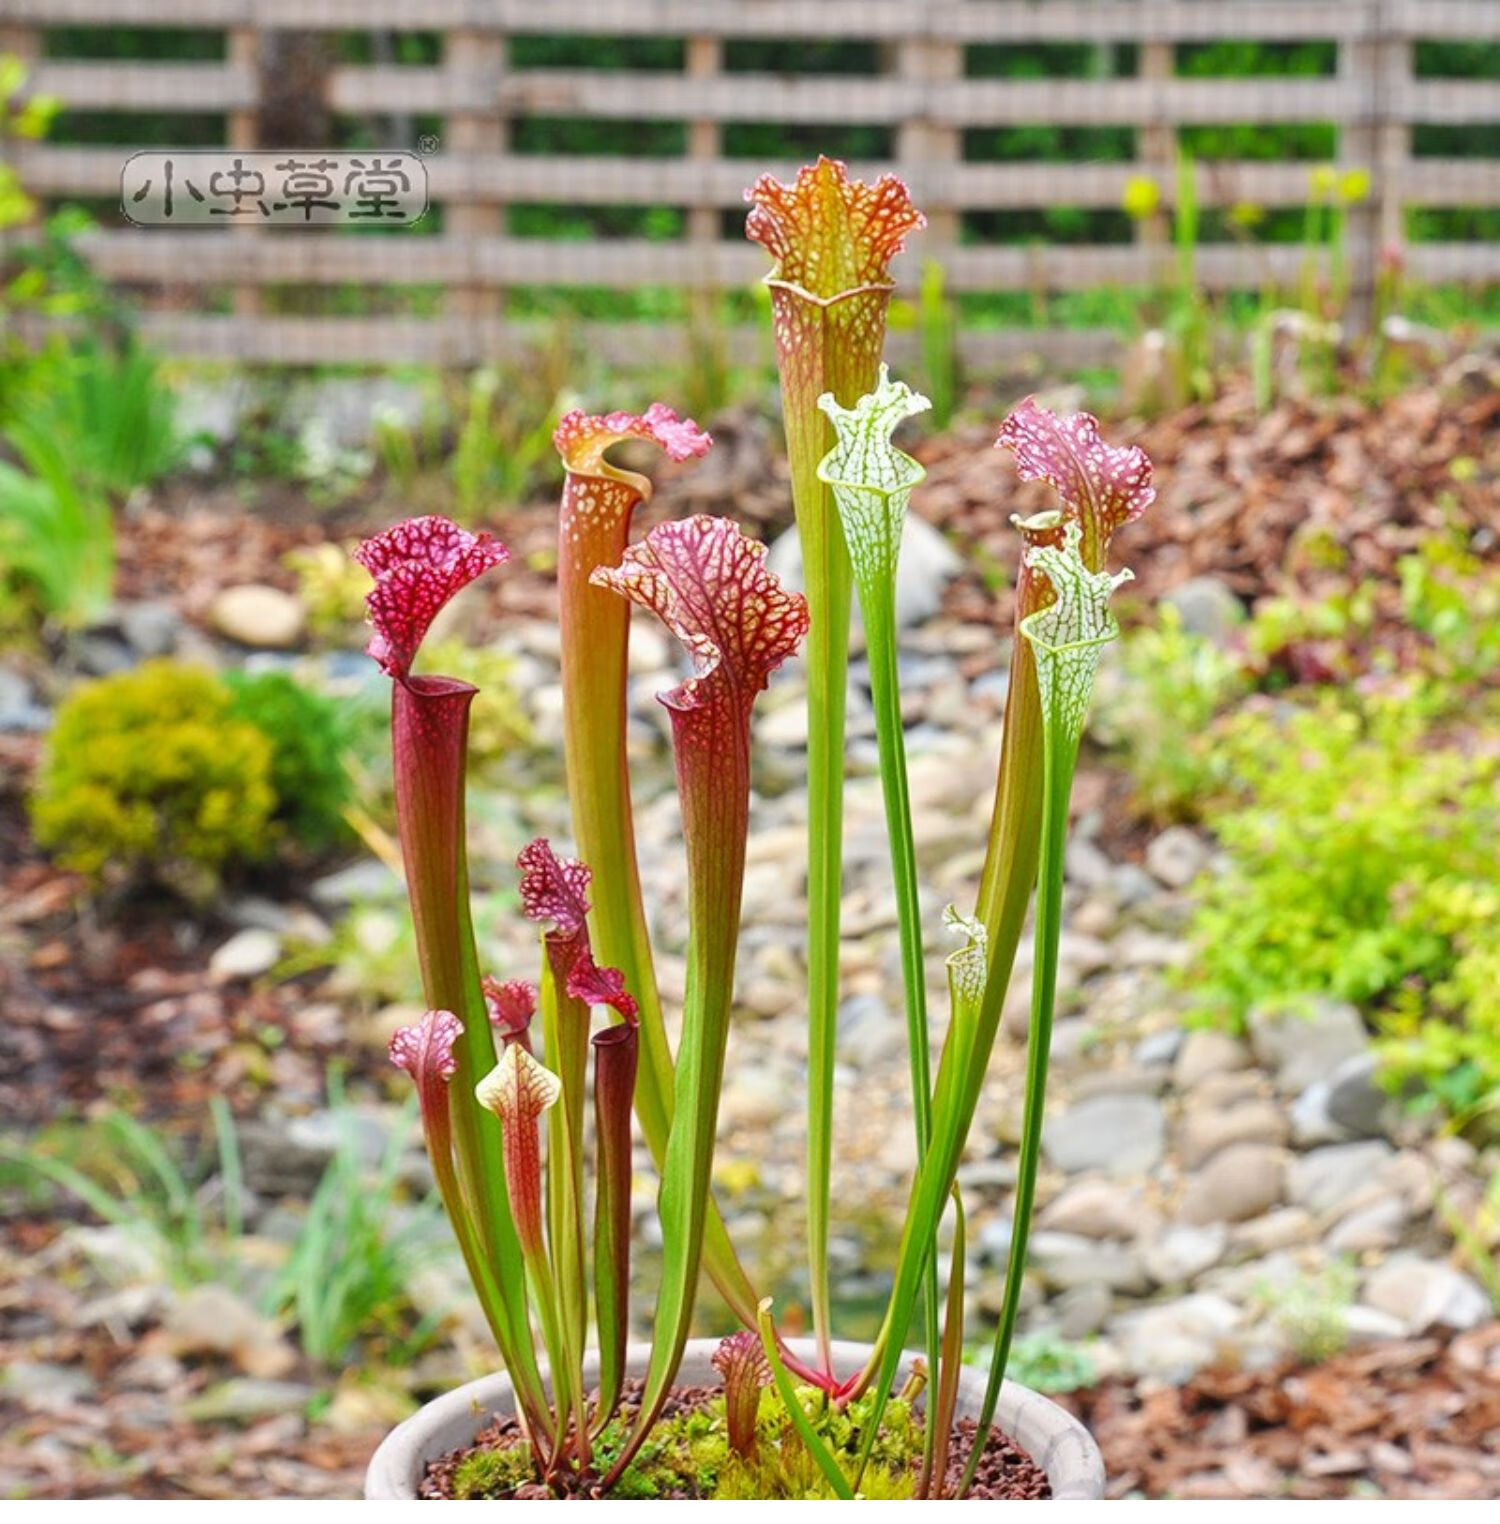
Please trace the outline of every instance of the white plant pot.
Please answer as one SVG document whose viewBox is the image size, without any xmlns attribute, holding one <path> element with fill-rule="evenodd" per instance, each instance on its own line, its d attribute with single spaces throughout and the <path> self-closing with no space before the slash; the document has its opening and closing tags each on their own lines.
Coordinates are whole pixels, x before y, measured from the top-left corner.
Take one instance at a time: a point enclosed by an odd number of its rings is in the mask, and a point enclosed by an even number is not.
<svg viewBox="0 0 1500 1524">
<path fill-rule="evenodd" d="M 513 1412 L 511 1382 L 505 1374 L 494 1374 L 469 1383 L 434 1400 L 393 1430 L 375 1451 L 366 1474 L 364 1493 L 367 1500 L 413 1500 L 416 1496 L 426 1463 L 468 1445 L 493 1416 Z M 1008 1380 L 1003 1384 L 994 1422 L 1047 1473 L 1054 1500 L 1100 1499 L 1104 1494 L 1105 1478 L 1102 1457 L 1091 1435 L 1077 1419 L 1040 1394 Z M 710 1360 L 720 1341 L 700 1338 L 689 1342 L 675 1383 L 684 1386 L 717 1385 L 721 1381 Z M 982 1404 L 986 1379 L 981 1372 L 965 1370 L 961 1377 L 956 1416 L 976 1419 Z M 870 1346 L 838 1341 L 833 1346 L 836 1366 L 842 1370 L 857 1370 L 868 1360 Z M 650 1346 L 636 1345 L 628 1351 L 627 1370 L 631 1376 L 643 1376 L 649 1360 Z M 810 1340 L 790 1340 L 789 1345 L 800 1358 L 811 1359 L 816 1353 Z M 589 1381 L 597 1377 L 597 1356 L 589 1354 L 584 1374 Z M 903 1360 L 902 1377 L 912 1356 Z"/>
</svg>

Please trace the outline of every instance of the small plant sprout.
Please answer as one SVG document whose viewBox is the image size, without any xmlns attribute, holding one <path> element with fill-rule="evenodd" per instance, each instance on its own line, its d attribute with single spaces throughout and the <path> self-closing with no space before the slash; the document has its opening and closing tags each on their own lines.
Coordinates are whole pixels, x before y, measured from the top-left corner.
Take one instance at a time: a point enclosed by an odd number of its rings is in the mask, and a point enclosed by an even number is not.
<svg viewBox="0 0 1500 1524">
<path fill-rule="evenodd" d="M 709 1273 L 742 1325 L 714 1357 L 725 1382 L 724 1445 L 737 1464 L 753 1461 L 763 1388 L 774 1387 L 797 1465 L 778 1469 L 836 1497 L 945 1494 L 962 1365 L 966 1223 L 955 1179 L 985 1078 L 1025 920 L 1036 895 L 1030 1038 L 1015 1221 L 995 1350 L 978 1435 L 986 1436 L 1013 1341 L 1037 1171 L 1056 983 L 1069 794 L 1101 650 L 1119 632 L 1108 599 L 1130 573 L 1108 568 L 1111 537 L 1152 502 L 1151 466 L 1141 451 L 1105 445 L 1092 416 L 1059 417 L 1028 399 L 999 430 L 1022 478 L 1049 481 L 1060 506 L 1018 523 L 1017 630 L 987 849 L 976 904 L 946 911 L 948 1018 L 935 1065 L 926 994 L 927 949 L 902 728 L 895 590 L 905 517 L 924 470 L 892 437 L 930 404 L 881 365 L 892 257 L 923 220 L 897 180 L 865 186 L 825 158 L 784 185 L 765 177 L 752 188 L 748 230 L 776 261 L 768 277 L 807 596 L 787 590 L 767 568 L 765 548 L 726 518 L 700 515 L 662 523 L 632 544 L 629 521 L 651 484 L 607 457 L 627 440 L 652 444 L 679 463 L 704 455 L 709 437 L 661 403 L 637 414 L 567 414 L 554 435 L 566 472 L 559 526 L 558 585 L 566 763 L 577 860 L 535 840 L 518 857 L 521 910 L 540 928 L 539 969 L 480 974 L 468 901 L 464 796 L 470 684 L 412 672 L 419 645 L 444 602 L 507 555 L 498 541 L 439 518 L 415 519 L 369 541 L 358 558 L 372 572 L 370 653 L 391 677 L 397 815 L 428 1014 L 393 1040 L 391 1057 L 413 1076 L 440 1192 L 513 1385 L 536 1476 L 560 1494 L 589 1495 L 639 1481 L 689 1337 L 700 1271 Z M 740 1263 L 710 1191 L 736 969 L 751 797 L 751 719 L 756 697 L 805 640 L 809 716 L 807 1212 L 814 1353 L 798 1358 Z M 852 598 L 857 594 L 865 628 L 898 928 L 917 1158 L 881 1334 L 860 1370 L 835 1370 L 828 1248 L 838 973 L 845 689 Z M 658 617 L 684 648 L 690 676 L 657 697 L 670 717 L 686 861 L 687 967 L 676 1053 L 669 1045 L 636 858 L 626 746 L 626 682 L 631 603 Z M 628 1321 L 633 1114 L 658 1166 L 661 1264 L 639 1406 L 620 1417 Z M 939 1301 L 938 1233 L 951 1204 L 956 1226 L 946 1300 Z M 922 1376 L 897 1393 L 905 1340 L 919 1323 Z M 599 1348 L 599 1392 L 583 1376 L 589 1343 Z M 910 1404 L 930 1384 L 920 1447 Z M 966 1492 L 983 1446 L 975 1440 L 955 1496 Z"/>
</svg>

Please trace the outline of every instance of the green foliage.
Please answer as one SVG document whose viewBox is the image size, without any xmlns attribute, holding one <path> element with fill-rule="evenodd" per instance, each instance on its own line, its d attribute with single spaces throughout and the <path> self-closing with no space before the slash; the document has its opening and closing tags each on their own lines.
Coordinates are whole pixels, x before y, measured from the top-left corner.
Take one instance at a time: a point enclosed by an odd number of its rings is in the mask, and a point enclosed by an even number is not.
<svg viewBox="0 0 1500 1524">
<path fill-rule="evenodd" d="M 1341 1353 L 1348 1343 L 1347 1312 L 1356 1300 L 1359 1277 L 1353 1265 L 1342 1260 L 1329 1263 L 1316 1273 L 1301 1273 L 1288 1284 L 1258 1283 L 1252 1292 L 1252 1298 L 1272 1319 L 1296 1355 L 1308 1364 L 1319 1364 Z"/>
<path fill-rule="evenodd" d="M 493 647 L 473 646 L 457 638 L 430 642 L 424 646 L 421 663 L 422 670 L 439 673 L 473 684 L 479 691 L 470 709 L 469 758 L 470 766 L 483 771 L 533 742 L 533 731 L 515 684 L 514 661 L 509 654 Z"/>
<path fill-rule="evenodd" d="M 262 1314 L 291 1322 L 305 1356 L 335 1368 L 354 1356 L 363 1340 L 375 1340 L 383 1357 L 401 1364 L 430 1344 L 447 1309 L 417 1306 L 416 1276 L 451 1252 L 436 1201 L 409 1204 L 399 1174 L 415 1118 L 410 1106 L 371 1171 L 337 1078 L 330 1083 L 330 1100 L 340 1123 L 338 1142 L 286 1259 L 257 1297 Z M 85 1123 L 59 1126 L 26 1145 L 0 1140 L 0 1189 L 34 1186 L 65 1192 L 137 1245 L 154 1272 L 179 1290 L 215 1283 L 253 1293 L 264 1257 L 244 1253 L 246 1200 L 237 1132 L 226 1102 L 216 1096 L 210 1103 L 215 1140 L 192 1164 L 182 1163 L 182 1146 L 119 1111 Z"/>
<path fill-rule="evenodd" d="M 55 852 L 62 863 L 97 880 L 148 870 L 195 899 L 211 892 L 220 871 L 231 864 L 264 858 L 275 839 L 270 823 L 277 802 L 272 783 L 272 745 L 257 727 L 232 716 L 232 694 L 210 671 L 157 660 L 131 672 L 80 685 L 59 708 L 31 807 L 37 841 Z"/>
<path fill-rule="evenodd" d="M 162 376 L 158 358 L 129 337 L 117 347 L 91 339 L 68 347 L 54 346 L 40 359 L 13 414 L 8 433 L 50 439 L 62 452 L 81 489 L 103 493 L 122 500 L 137 487 L 158 481 L 180 465 L 187 447 L 175 424 L 175 397 Z"/>
<path fill-rule="evenodd" d="M 293 1317 L 301 1347 L 310 1358 L 333 1366 L 348 1360 L 366 1337 L 381 1340 L 395 1364 L 407 1361 L 432 1342 L 447 1308 L 428 1308 L 414 1318 L 411 1290 L 415 1276 L 449 1252 L 449 1239 L 435 1198 L 403 1211 L 400 1175 L 403 1153 L 411 1135 L 414 1107 L 408 1107 L 403 1125 L 394 1129 L 373 1175 L 363 1163 L 358 1139 L 347 1112 L 342 1113 L 340 1142 L 316 1190 L 290 1256 L 270 1288 L 265 1305 L 269 1314 Z M 342 1095 L 335 1084 L 331 1098 L 338 1110 Z"/>
<path fill-rule="evenodd" d="M 534 490 L 553 479 L 558 469 L 551 435 L 570 404 L 560 384 L 555 387 L 524 385 L 521 376 L 503 378 L 497 369 L 486 367 L 473 372 L 465 392 L 460 429 L 450 466 L 459 510 L 469 517 L 499 504 L 514 504 L 526 501 Z M 566 356 L 568 345 L 557 346 Z"/>
<path fill-rule="evenodd" d="M 1176 607 L 1163 603 L 1154 626 L 1137 630 L 1121 645 L 1118 666 L 1100 685 L 1094 731 L 1096 737 L 1123 751 L 1141 809 L 1160 824 L 1198 820 L 1223 780 L 1224 759 L 1215 742 L 1213 723 L 1249 686 L 1240 662 L 1209 639 L 1186 630 Z"/>
<path fill-rule="evenodd" d="M 1374 1009 L 1400 1046 L 1385 1045 L 1397 1072 L 1432 1080 L 1446 1104 L 1500 1085 L 1500 1009 L 1490 952 L 1500 882 L 1493 848 L 1500 826 L 1500 759 L 1490 750 L 1447 743 L 1426 729 L 1424 709 L 1409 698 L 1375 695 L 1354 703 L 1326 695 L 1309 706 L 1256 706 L 1224 728 L 1226 755 L 1236 791 L 1210 821 L 1232 859 L 1231 870 L 1211 880 L 1196 910 L 1192 933 L 1199 953 L 1191 975 L 1202 1007 L 1237 1025 L 1254 1005 L 1329 994 Z"/>
<path fill-rule="evenodd" d="M 35 600 L 39 612 L 71 628 L 84 626 L 102 614 L 111 601 L 114 576 L 114 527 L 108 502 L 78 481 L 61 439 L 15 423 L 8 438 L 26 469 L 0 462 L 0 581 L 18 585 Z"/>
<path fill-rule="evenodd" d="M 1070 1392 L 1093 1386 L 1095 1379 L 1095 1363 L 1086 1349 L 1051 1332 L 1039 1331 L 1016 1341 L 1011 1350 L 1007 1364 L 1007 1378 L 1043 1393 Z"/>
<path fill-rule="evenodd" d="M 211 1102 L 218 1166 L 217 1191 L 209 1193 L 203 1180 L 184 1169 L 158 1133 L 119 1111 L 83 1125 L 59 1125 L 26 1146 L 0 1141 L 0 1185 L 36 1183 L 68 1192 L 104 1223 L 127 1234 L 162 1277 L 179 1290 L 223 1277 L 222 1237 L 237 1238 L 243 1229 L 243 1194 L 237 1137 L 227 1105 L 217 1096 Z"/>
<path fill-rule="evenodd" d="M 307 611 L 309 625 L 315 636 L 324 641 L 337 644 L 345 643 L 353 631 L 361 628 L 365 615 L 365 598 L 372 585 L 370 574 L 354 560 L 348 547 L 330 541 L 286 552 L 283 561 L 297 578 L 297 594 Z"/>
<path fill-rule="evenodd" d="M 232 715 L 255 726 L 272 746 L 270 780 L 277 802 L 273 818 L 298 844 L 315 851 L 335 845 L 349 835 L 343 812 L 353 796 L 352 782 L 343 762 L 346 737 L 340 707 L 327 696 L 300 684 L 287 673 L 273 670 L 253 675 L 235 671 L 225 675 L 233 696 Z"/>
</svg>

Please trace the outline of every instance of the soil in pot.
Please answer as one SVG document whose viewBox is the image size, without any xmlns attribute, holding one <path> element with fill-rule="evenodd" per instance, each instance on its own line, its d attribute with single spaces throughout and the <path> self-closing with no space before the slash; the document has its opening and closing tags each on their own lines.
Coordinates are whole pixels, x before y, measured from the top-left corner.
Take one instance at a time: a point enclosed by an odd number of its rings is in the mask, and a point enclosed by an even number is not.
<svg viewBox="0 0 1500 1524">
<path fill-rule="evenodd" d="M 721 1386 L 675 1387 L 653 1435 L 610 1496 L 614 1498 L 689 1500 L 828 1498 L 832 1493 L 791 1429 L 773 1391 L 762 1393 L 755 1458 L 747 1462 L 728 1447 Z M 556 1495 L 538 1482 L 517 1419 L 499 1416 L 479 1431 L 473 1444 L 428 1462 L 418 1493 L 424 1499 L 545 1499 Z M 920 1418 L 905 1404 L 893 1400 L 861 1492 L 870 1499 L 911 1497 L 920 1463 L 923 1437 Z M 969 1499 L 1047 1499 L 1051 1494 L 1046 1473 L 997 1428 L 991 1428 Z M 617 1451 L 637 1408 L 642 1383 L 628 1380 L 620 1414 L 599 1439 L 598 1452 L 603 1465 Z M 976 1429 L 972 1419 L 956 1425 L 948 1466 L 948 1496 L 957 1484 Z M 849 1450 L 840 1457 L 851 1465 L 858 1438 L 830 1429 L 830 1440 L 846 1439 Z M 597 1483 L 585 1480 L 571 1495 L 590 1498 Z"/>
</svg>

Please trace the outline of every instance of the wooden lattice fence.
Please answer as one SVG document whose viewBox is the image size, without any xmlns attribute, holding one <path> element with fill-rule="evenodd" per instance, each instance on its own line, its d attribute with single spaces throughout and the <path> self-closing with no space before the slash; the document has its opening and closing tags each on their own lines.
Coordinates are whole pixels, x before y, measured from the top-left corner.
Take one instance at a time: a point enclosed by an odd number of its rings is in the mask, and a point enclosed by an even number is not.
<svg viewBox="0 0 1500 1524">
<path fill-rule="evenodd" d="M 1350 210 L 1345 251 L 1356 297 L 1370 289 L 1381 249 L 1400 243 L 1412 207 L 1500 207 L 1500 159 L 1414 155 L 1413 126 L 1500 124 L 1500 80 L 1423 78 L 1415 64 L 1419 41 L 1500 41 L 1499 0 L 777 0 L 0 0 L 0 47 L 30 61 L 32 88 L 57 96 L 73 111 L 223 117 L 223 146 L 253 149 L 292 34 L 441 34 L 440 62 L 337 64 L 315 75 L 316 105 L 338 117 L 439 121 L 425 160 L 439 231 L 367 238 L 342 231 L 111 229 L 90 236 L 86 248 L 104 275 L 143 290 L 152 338 L 174 352 L 260 361 L 475 361 L 516 352 L 531 330 L 512 298 L 518 288 L 659 287 L 699 293 L 748 286 L 765 270 L 763 253 L 736 235 L 732 216 L 754 172 L 795 168 L 730 154 L 725 138 L 743 124 L 882 128 L 890 151 L 858 172 L 899 171 L 931 218 L 901 273 L 914 282 L 924 259 L 942 263 L 948 292 L 1056 293 L 1105 286 L 1149 288 L 1170 258 L 1164 218 L 1142 218 L 1125 243 L 1085 245 L 987 243 L 974 235 L 973 216 L 1060 206 L 1117 209 L 1132 179 L 1150 176 L 1170 200 L 1179 128 L 1220 124 L 1333 124 L 1338 167 L 1368 173 L 1370 194 Z M 981 162 L 970 151 L 975 130 L 1035 125 L 1133 128 L 1135 159 L 1121 162 Z M 1329 77 L 1195 78 L 1177 71 L 1180 46 L 1227 38 L 1283 43 L 1316 38 L 1336 48 Z M 204 63 L 111 62 L 55 56 L 59 28 L 171 27 L 222 32 L 221 57 Z M 47 144 L 8 145 L 28 188 L 46 200 L 117 198 L 126 146 Z M 511 42 L 536 34 L 679 39 L 681 68 L 649 71 L 518 67 Z M 969 64 L 985 46 L 1033 44 L 1135 45 L 1129 77 L 1014 80 L 978 77 Z M 573 240 L 518 235 L 507 209 L 538 203 L 677 210 L 680 237 Z M 526 153 L 517 129 L 536 117 L 618 121 L 623 142 L 637 122 L 674 124 L 679 152 L 661 157 Z M 1203 206 L 1299 207 L 1309 201 L 1309 162 L 1210 162 L 1198 169 Z M 848 37 L 867 50 L 876 73 L 770 75 L 726 68 L 726 49 L 745 39 L 822 42 Z M 1306 257 L 1299 245 L 1225 241 L 1199 249 L 1198 279 L 1217 291 L 1294 283 Z M 1104 358 L 1116 340 L 1103 330 L 964 332 L 962 353 L 973 364 L 1007 361 L 1033 349 L 1066 363 Z M 442 288 L 421 314 L 380 315 L 375 301 L 347 316 L 287 314 L 272 297 L 289 287 L 384 288 Z M 1410 243 L 1405 268 L 1418 281 L 1500 282 L 1500 242 Z M 679 327 L 613 324 L 592 336 L 606 354 L 661 356 L 687 340 Z M 732 335 L 736 348 L 754 353 L 750 332 Z"/>
</svg>

